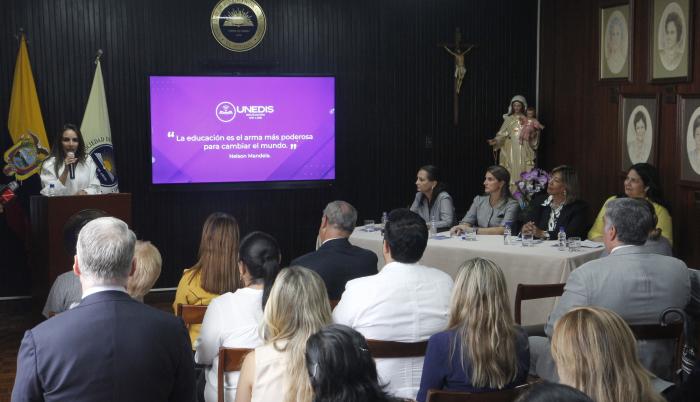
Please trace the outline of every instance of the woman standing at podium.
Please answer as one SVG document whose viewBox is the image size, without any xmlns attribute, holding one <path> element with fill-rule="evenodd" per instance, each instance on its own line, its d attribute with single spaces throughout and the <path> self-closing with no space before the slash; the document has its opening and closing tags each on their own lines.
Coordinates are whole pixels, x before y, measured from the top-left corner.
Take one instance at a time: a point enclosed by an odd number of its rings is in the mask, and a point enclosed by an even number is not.
<svg viewBox="0 0 700 402">
<path fill-rule="evenodd" d="M 85 142 L 77 126 L 67 123 L 53 141 L 50 157 L 43 162 L 41 171 L 42 195 L 78 195 L 95 194 L 99 192 L 100 184 L 96 174 L 96 167 L 92 159 L 86 152 Z M 53 183 L 53 194 L 51 194 L 50 187 Z"/>
</svg>

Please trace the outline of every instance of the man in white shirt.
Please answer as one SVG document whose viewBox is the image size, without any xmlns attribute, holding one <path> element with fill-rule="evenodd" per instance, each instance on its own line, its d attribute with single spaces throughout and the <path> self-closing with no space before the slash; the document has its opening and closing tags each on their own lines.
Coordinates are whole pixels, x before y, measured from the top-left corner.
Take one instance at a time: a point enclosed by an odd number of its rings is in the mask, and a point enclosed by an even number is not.
<svg viewBox="0 0 700 402">
<path fill-rule="evenodd" d="M 610 255 L 584 264 L 572 272 L 567 280 L 563 294 L 549 318 L 545 328 L 546 337 L 530 337 L 531 355 L 531 371 L 546 380 L 557 381 L 556 368 L 551 357 L 550 342 L 555 323 L 563 315 L 576 306 L 593 306 L 602 307 L 615 311 L 630 325 L 658 323 L 662 312 L 669 307 L 685 308 L 690 298 L 689 271 L 684 262 L 675 258 L 652 253 L 644 247 L 649 232 L 654 226 L 652 215 L 644 201 L 631 198 L 618 198 L 607 203 L 605 215 L 604 244 Z M 653 373 L 664 379 L 671 378 L 673 345 L 667 341 L 638 341 L 639 358 L 642 364 Z"/>
<path fill-rule="evenodd" d="M 82 284 L 82 300 L 78 306 L 55 316 L 26 332 L 18 353 L 16 378 L 12 394 L 12 402 L 33 401 L 132 401 L 194 401 L 194 365 L 188 333 L 180 319 L 134 300 L 126 292 L 127 279 L 135 271 L 134 248 L 136 237 L 123 221 L 109 216 L 92 220 L 79 233 L 74 269 Z"/>
<path fill-rule="evenodd" d="M 449 275 L 437 269 L 418 265 L 427 244 L 428 231 L 425 221 L 417 214 L 406 209 L 397 209 L 390 213 L 384 231 L 383 253 L 386 264 L 378 274 L 349 281 L 339 303 L 332 314 L 334 322 L 350 326 L 364 335 L 367 339 L 412 342 L 423 341 L 447 327 L 449 302 L 453 282 Z M 415 399 L 419 387 L 424 357 L 407 358 L 377 359 L 377 369 L 381 381 L 388 384 L 387 391 L 398 397 Z"/>
</svg>

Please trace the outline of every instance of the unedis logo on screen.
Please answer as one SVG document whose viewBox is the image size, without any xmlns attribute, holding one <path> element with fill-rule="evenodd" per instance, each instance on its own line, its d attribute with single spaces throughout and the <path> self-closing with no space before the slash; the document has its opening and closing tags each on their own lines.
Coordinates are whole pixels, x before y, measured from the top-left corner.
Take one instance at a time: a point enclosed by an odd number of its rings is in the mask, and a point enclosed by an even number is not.
<svg viewBox="0 0 700 402">
<path fill-rule="evenodd" d="M 227 123 L 235 119 L 236 115 L 241 114 L 245 115 L 249 120 L 261 120 L 268 114 L 274 113 L 274 106 L 272 105 L 263 106 L 259 105 L 254 105 L 236 106 L 227 101 L 225 101 L 218 104 L 216 108 L 216 118 L 222 122 Z"/>
</svg>

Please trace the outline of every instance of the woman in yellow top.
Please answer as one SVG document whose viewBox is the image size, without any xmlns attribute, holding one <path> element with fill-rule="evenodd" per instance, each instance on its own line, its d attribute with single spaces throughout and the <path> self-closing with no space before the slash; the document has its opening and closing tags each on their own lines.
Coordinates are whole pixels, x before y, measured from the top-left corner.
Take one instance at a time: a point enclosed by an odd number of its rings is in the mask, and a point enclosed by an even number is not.
<svg viewBox="0 0 700 402">
<path fill-rule="evenodd" d="M 660 231 L 662 236 L 668 240 L 671 245 L 673 244 L 672 219 L 667 209 L 663 206 L 664 202 L 662 192 L 660 185 L 658 171 L 652 165 L 645 163 L 640 163 L 634 165 L 629 168 L 624 184 L 625 194 L 608 198 L 598 214 L 596 219 L 592 227 L 588 233 L 588 239 L 595 241 L 602 241 L 604 229 L 604 224 L 603 220 L 605 213 L 607 203 L 611 200 L 620 197 L 645 198 L 653 204 L 658 220 L 657 227 Z"/>
<path fill-rule="evenodd" d="M 177 288 L 173 309 L 176 311 L 178 304 L 189 305 L 208 305 L 212 299 L 226 292 L 233 292 L 241 286 L 238 267 L 239 229 L 236 219 L 231 215 L 220 212 L 210 214 L 203 226 L 199 250 L 199 260 L 193 267 L 185 270 Z M 198 337 L 201 325 L 191 325 L 189 331 L 191 341 L 193 345 Z"/>
</svg>

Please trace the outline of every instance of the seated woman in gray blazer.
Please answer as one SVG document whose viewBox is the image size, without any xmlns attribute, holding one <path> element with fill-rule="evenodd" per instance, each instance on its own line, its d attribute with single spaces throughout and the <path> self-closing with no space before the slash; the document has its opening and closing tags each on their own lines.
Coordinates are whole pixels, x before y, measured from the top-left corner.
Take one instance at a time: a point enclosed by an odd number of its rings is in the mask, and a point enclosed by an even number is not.
<svg viewBox="0 0 700 402">
<path fill-rule="evenodd" d="M 460 234 L 469 227 L 476 227 L 477 234 L 494 235 L 502 235 L 506 223 L 514 225 L 519 211 L 519 204 L 513 197 L 509 189 L 510 175 L 506 169 L 500 166 L 494 165 L 487 169 L 484 182 L 485 194 L 481 195 L 475 197 L 471 206 L 459 225 L 452 227 L 450 232 L 453 234 Z"/>
<path fill-rule="evenodd" d="M 418 214 L 428 223 L 434 221 L 438 231 L 448 229 L 454 224 L 454 207 L 452 199 L 446 190 L 447 186 L 441 182 L 438 168 L 432 165 L 427 165 L 420 168 L 416 177 L 416 186 L 418 191 L 412 204 L 410 210 Z"/>
</svg>

